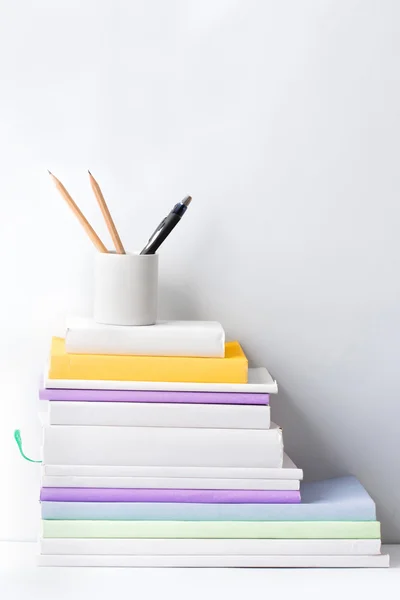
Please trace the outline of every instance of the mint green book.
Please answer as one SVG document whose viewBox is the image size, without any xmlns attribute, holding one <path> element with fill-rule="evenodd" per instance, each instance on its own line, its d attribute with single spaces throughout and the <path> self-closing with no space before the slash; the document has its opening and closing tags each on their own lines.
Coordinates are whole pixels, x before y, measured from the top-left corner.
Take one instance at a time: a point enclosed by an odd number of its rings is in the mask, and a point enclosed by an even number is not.
<svg viewBox="0 0 400 600">
<path fill-rule="evenodd" d="M 380 523 L 376 521 L 265 521 L 237 521 L 233 522 L 221 521 L 131 521 L 43 520 L 43 538 L 243 538 L 288 539 L 380 539 Z"/>
</svg>

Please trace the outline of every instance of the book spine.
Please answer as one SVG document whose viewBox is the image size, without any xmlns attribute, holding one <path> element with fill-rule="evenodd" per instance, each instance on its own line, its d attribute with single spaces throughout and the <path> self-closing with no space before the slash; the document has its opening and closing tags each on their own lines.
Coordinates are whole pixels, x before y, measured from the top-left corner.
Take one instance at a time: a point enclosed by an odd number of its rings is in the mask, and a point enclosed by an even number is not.
<svg viewBox="0 0 400 600">
<path fill-rule="evenodd" d="M 64 402 L 60 401 L 49 403 L 49 425 L 86 425 L 109 426 L 164 427 L 243 429 L 270 429 L 270 406 L 243 406 L 215 405 L 164 403 L 157 404 L 147 403 L 91 402 Z"/>
<path fill-rule="evenodd" d="M 355 555 L 333 556 L 291 556 L 237 555 L 233 556 L 209 555 L 205 556 L 187 555 L 163 556 L 120 555 L 38 555 L 38 566 L 70 566 L 107 567 L 204 567 L 215 568 L 219 567 L 234 568 L 325 568 L 389 568 L 389 555 L 359 556 Z"/>
<path fill-rule="evenodd" d="M 212 429 L 127 427 L 73 426 L 44 426 L 43 464 L 74 465 L 169 466 L 264 467 L 282 468 L 283 459 L 282 431 L 275 426 L 268 430 Z"/>
<path fill-rule="evenodd" d="M 133 379 L 143 381 L 217 383 L 248 383 L 248 367 L 247 360 L 238 342 L 230 342 L 225 345 L 225 358 L 206 358 L 151 356 L 129 356 L 78 354 L 66 354 L 64 340 L 54 337 L 50 361 L 49 377 L 55 379 L 102 380 L 130 381 Z"/>
<path fill-rule="evenodd" d="M 244 522 L 240 521 L 225 522 L 221 521 L 127 521 L 43 520 L 42 525 L 42 535 L 46 538 L 203 538 L 211 539 L 213 538 L 238 539 L 244 538 L 275 539 L 380 539 L 380 524 L 376 522 L 333 522 L 259 521 Z"/>
<path fill-rule="evenodd" d="M 248 393 L 257 394 L 255 393 L 268 394 L 277 393 L 278 389 L 277 383 L 271 377 L 267 370 L 262 367 L 249 369 L 248 374 L 248 383 L 201 383 L 185 381 L 140 381 L 136 380 L 122 381 L 109 380 L 105 379 L 90 380 L 86 379 L 54 378 L 46 375 L 44 381 L 44 388 L 49 389 L 76 390 L 131 391 L 160 391 L 207 392 Z M 47 367 L 45 372 L 48 373 Z"/>
<path fill-rule="evenodd" d="M 369 555 L 379 554 L 381 550 L 381 540 L 368 539 L 344 540 L 311 540 L 247 539 L 105 539 L 52 539 L 40 538 L 40 550 L 41 554 L 116 555 L 238 555 Z"/>
<path fill-rule="evenodd" d="M 269 404 L 269 394 L 257 393 L 224 392 L 179 391 L 154 390 L 92 389 L 52 389 L 44 388 L 39 391 L 39 398 L 42 400 L 72 402 L 104 402 L 151 403 L 203 404 L 220 405 L 260 405 L 265 406 Z M 242 385 L 246 387 L 247 383 Z"/>
<path fill-rule="evenodd" d="M 175 503 L 201 503 L 262 504 L 292 504 L 300 502 L 300 491 L 255 490 L 203 489 L 151 489 L 111 488 L 50 488 L 42 487 L 40 495 L 40 501 L 71 502 L 109 502 L 134 503 L 138 502 Z"/>
<path fill-rule="evenodd" d="M 144 327 L 140 329 L 122 327 L 118 328 L 106 327 L 102 328 L 78 327 L 71 325 L 67 328 L 66 339 L 66 349 L 67 353 L 88 354 L 161 356 L 216 357 L 224 357 L 225 347 L 225 336 L 222 326 L 216 323 L 204 331 L 196 327 L 178 328 L 157 326 L 153 326 L 154 331 Z"/>
<path fill-rule="evenodd" d="M 170 503 L 94 502 L 49 502 L 43 501 L 41 505 L 42 518 L 56 520 L 147 521 L 223 521 L 227 522 L 242 521 L 252 522 L 275 521 L 285 522 L 289 521 L 304 522 L 333 521 L 375 521 L 374 509 L 367 506 L 341 504 L 337 506 L 328 503 L 314 504 L 220 504 Z M 307 537 L 318 537 L 313 534 Z"/>
<path fill-rule="evenodd" d="M 303 479 L 303 470 L 297 469 L 292 462 L 293 468 L 286 468 L 285 462 L 289 459 L 286 455 L 284 459 L 283 468 L 279 469 L 220 467 L 191 467 L 129 466 L 79 465 L 69 464 L 65 465 L 49 464 L 42 465 L 42 476 L 68 477 L 78 477 L 137 478 L 193 478 L 234 479 L 299 480 Z"/>
<path fill-rule="evenodd" d="M 42 486 L 48 488 L 48 487 L 73 488 L 86 488 L 161 489 L 190 489 L 215 490 L 219 489 L 223 490 L 299 490 L 300 484 L 299 480 L 269 479 L 230 479 L 196 478 L 140 477 L 90 477 L 68 476 L 45 476 L 42 477 Z"/>
</svg>

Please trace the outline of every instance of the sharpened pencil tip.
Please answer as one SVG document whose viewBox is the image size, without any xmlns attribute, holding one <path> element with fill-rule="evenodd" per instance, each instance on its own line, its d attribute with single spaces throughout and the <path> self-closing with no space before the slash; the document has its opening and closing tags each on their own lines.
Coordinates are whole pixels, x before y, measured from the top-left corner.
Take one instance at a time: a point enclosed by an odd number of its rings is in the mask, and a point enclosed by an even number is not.
<svg viewBox="0 0 400 600">
<path fill-rule="evenodd" d="M 47 169 L 49 174 L 52 175 L 53 175 L 51 171 Z"/>
<path fill-rule="evenodd" d="M 88 173 L 91 177 L 92 175 L 89 169 L 88 168 Z"/>
<path fill-rule="evenodd" d="M 187 207 L 191 203 L 192 199 L 192 197 L 191 196 L 187 196 L 182 202 L 182 204 L 186 206 Z"/>
</svg>

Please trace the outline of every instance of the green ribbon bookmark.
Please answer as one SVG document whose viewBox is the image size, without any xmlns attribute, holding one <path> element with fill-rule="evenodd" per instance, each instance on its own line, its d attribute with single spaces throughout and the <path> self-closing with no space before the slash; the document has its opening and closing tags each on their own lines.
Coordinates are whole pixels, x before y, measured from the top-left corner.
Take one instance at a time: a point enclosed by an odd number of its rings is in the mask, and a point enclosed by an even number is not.
<svg viewBox="0 0 400 600">
<path fill-rule="evenodd" d="M 39 460 L 34 460 L 26 456 L 22 448 L 22 442 L 21 433 L 19 429 L 14 430 L 14 438 L 17 444 L 20 453 L 23 458 L 28 461 L 34 463 L 40 463 L 43 461 Z"/>
</svg>

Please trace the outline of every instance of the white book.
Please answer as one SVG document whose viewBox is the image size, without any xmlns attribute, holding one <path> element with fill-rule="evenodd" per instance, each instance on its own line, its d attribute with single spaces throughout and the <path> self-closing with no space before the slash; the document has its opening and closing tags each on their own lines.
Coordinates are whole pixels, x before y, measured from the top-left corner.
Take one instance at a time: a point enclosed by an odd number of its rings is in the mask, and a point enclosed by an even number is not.
<svg viewBox="0 0 400 600">
<path fill-rule="evenodd" d="M 270 429 L 270 406 L 248 405 L 189 404 L 167 403 L 104 402 L 87 402 L 58 401 L 49 403 L 49 425 L 83 425 L 145 427 L 169 427 L 241 429 Z"/>
<path fill-rule="evenodd" d="M 172 555 L 168 556 L 152 555 L 53 555 L 38 555 L 38 566 L 56 566 L 117 567 L 207 567 L 211 568 L 224 567 L 273 568 L 382 568 L 389 567 L 389 555 L 383 555 Z"/>
<path fill-rule="evenodd" d="M 74 465 L 107 465 L 136 466 L 140 465 L 167 466 L 262 467 L 281 468 L 283 460 L 283 449 L 282 430 L 276 425 L 271 423 L 271 428 L 267 430 L 173 428 L 134 427 L 74 426 L 50 425 L 43 427 L 43 464 Z"/>
<path fill-rule="evenodd" d="M 374 555 L 381 553 L 381 541 L 377 539 L 338 539 L 334 540 L 324 539 L 231 539 L 123 539 L 48 538 L 40 538 L 39 548 L 40 554 L 69 555 L 200 555 L 215 555 L 219 556 L 240 555 Z"/>
<path fill-rule="evenodd" d="M 207 357 L 223 357 L 225 350 L 225 334 L 221 324 L 217 322 L 207 321 L 160 321 L 151 326 L 117 326 L 100 324 L 89 318 L 70 318 L 67 322 L 65 345 L 67 353 L 94 354 L 172 356 Z"/>
<path fill-rule="evenodd" d="M 56 389 L 100 389 L 123 390 L 178 391 L 221 392 L 244 393 L 253 393 L 272 394 L 277 393 L 278 389 L 277 383 L 272 377 L 266 368 L 262 367 L 248 369 L 248 383 L 206 383 L 184 382 L 121 381 L 99 380 L 75 380 L 51 379 L 46 376 L 43 383 L 45 388 Z M 48 365 L 45 369 L 45 373 L 49 372 Z"/>
<path fill-rule="evenodd" d="M 124 478 L 138 477 L 205 478 L 248 479 L 303 480 L 303 470 L 296 467 L 292 460 L 284 452 L 282 468 L 220 467 L 208 467 L 198 466 L 193 467 L 177 466 L 173 467 L 167 466 L 131 466 L 97 465 L 81 465 L 69 464 L 65 465 L 53 464 L 43 464 L 42 469 L 42 477 L 47 476 L 97 477 Z"/>
<path fill-rule="evenodd" d="M 50 476 L 44 475 L 42 478 L 42 486 L 64 488 L 70 487 L 75 488 L 121 488 L 144 489 L 194 489 L 215 490 L 219 489 L 236 490 L 282 490 L 287 491 L 300 489 L 300 480 L 268 479 L 245 479 L 191 478 L 145 477 L 102 477 L 68 476 Z"/>
</svg>

